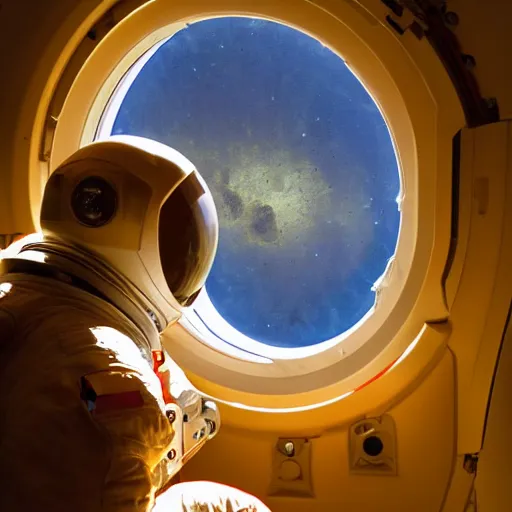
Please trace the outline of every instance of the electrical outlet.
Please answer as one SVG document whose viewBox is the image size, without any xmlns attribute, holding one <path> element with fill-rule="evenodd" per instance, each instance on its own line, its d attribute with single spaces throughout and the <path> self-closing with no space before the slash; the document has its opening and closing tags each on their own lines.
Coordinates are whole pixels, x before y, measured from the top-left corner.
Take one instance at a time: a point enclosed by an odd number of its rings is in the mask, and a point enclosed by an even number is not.
<svg viewBox="0 0 512 512">
<path fill-rule="evenodd" d="M 392 476 L 397 474 L 396 453 L 396 436 L 395 425 L 392 417 L 387 415 L 377 418 L 367 418 L 352 425 L 349 432 L 349 441 L 350 473 L 355 474 L 363 474 L 374 475 L 379 474 Z"/>
<path fill-rule="evenodd" d="M 311 476 L 311 443 L 309 439 L 301 438 L 279 438 L 274 448 L 272 464 L 272 473 L 268 496 L 285 497 L 308 498 L 314 497 Z"/>
</svg>

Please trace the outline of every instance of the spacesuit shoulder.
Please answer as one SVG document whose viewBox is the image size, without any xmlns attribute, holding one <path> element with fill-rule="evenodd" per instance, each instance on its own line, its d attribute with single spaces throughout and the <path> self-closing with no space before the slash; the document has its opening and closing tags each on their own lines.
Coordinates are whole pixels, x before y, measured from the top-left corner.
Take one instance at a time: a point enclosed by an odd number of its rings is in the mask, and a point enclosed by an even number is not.
<svg viewBox="0 0 512 512">
<path fill-rule="evenodd" d="M 152 469 L 167 452 L 174 433 L 165 415 L 160 383 L 144 353 L 131 335 L 132 329 L 123 315 L 106 312 L 84 292 L 33 275 L 13 280 L 0 299 L 0 327 L 8 325 L 8 330 L 0 329 L 0 408 L 7 421 L 0 424 L 0 438 L 10 440 L 0 446 L 0 510 L 69 510 L 69 503 L 74 511 L 120 510 L 147 511 L 153 502 Z M 84 382 L 90 384 L 93 394 L 84 393 Z M 18 492 L 22 481 L 24 492 Z M 76 496 L 84 496 L 78 504 Z"/>
</svg>

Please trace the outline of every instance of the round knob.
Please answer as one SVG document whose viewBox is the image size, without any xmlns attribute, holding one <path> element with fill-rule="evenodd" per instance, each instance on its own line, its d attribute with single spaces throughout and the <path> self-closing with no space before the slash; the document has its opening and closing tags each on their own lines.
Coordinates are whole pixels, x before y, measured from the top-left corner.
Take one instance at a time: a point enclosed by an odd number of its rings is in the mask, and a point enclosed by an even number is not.
<svg viewBox="0 0 512 512">
<path fill-rule="evenodd" d="M 298 463 L 292 460 L 284 460 L 280 467 L 280 479 L 287 481 L 293 481 L 299 479 L 301 475 L 301 469 Z"/>
</svg>

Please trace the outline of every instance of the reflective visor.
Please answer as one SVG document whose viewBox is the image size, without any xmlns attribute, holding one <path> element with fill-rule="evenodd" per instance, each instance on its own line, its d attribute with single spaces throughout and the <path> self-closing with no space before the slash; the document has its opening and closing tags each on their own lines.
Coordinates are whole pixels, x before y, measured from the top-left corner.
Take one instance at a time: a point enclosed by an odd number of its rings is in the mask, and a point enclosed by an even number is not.
<svg viewBox="0 0 512 512">
<path fill-rule="evenodd" d="M 191 304 L 204 285 L 212 266 L 218 244 L 218 219 L 217 214 L 211 193 L 202 179 L 197 173 L 193 171 L 171 194 L 162 207 L 159 222 L 159 248 L 162 267 L 169 288 L 180 305 L 187 306 Z"/>
</svg>

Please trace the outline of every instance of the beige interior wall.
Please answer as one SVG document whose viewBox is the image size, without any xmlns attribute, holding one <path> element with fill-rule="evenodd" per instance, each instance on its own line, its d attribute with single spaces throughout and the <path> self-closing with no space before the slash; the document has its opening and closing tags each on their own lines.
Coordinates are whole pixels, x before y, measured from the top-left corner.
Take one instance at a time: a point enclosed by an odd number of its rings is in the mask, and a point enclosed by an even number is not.
<svg viewBox="0 0 512 512">
<path fill-rule="evenodd" d="M 440 510 L 452 468 L 452 455 L 454 451 L 454 367 L 452 355 L 447 351 L 439 364 L 413 393 L 388 412 L 395 421 L 398 440 L 397 449 L 398 476 L 357 476 L 349 474 L 348 453 L 348 426 L 343 425 L 331 432 L 319 432 L 317 438 L 312 439 L 312 474 L 315 499 L 269 498 L 266 493 L 271 480 L 271 460 L 274 446 L 278 437 L 286 437 L 286 431 L 265 435 L 225 427 L 185 468 L 182 473 L 185 480 L 215 480 L 242 488 L 257 495 L 276 512 L 317 512 L 326 510 L 368 512 L 399 511 L 431 512 Z"/>
</svg>

